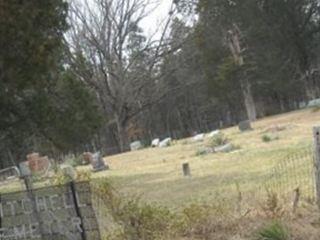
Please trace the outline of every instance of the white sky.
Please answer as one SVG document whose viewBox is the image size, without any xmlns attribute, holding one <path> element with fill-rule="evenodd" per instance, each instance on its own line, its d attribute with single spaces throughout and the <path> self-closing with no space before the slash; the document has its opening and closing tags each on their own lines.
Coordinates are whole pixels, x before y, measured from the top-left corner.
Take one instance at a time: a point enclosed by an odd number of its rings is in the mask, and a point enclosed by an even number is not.
<svg viewBox="0 0 320 240">
<path fill-rule="evenodd" d="M 154 33 L 161 22 L 168 16 L 170 9 L 173 0 L 159 0 L 159 3 L 155 10 L 146 18 L 142 21 L 141 21 L 140 25 L 144 30 L 147 35 L 150 35 Z"/>
</svg>

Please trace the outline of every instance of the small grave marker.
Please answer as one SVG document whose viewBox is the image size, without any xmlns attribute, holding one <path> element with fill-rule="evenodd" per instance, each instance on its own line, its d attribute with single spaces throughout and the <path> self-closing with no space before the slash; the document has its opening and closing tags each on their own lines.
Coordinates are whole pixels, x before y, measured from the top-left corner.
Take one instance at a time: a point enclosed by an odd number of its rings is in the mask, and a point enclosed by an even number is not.
<svg viewBox="0 0 320 240">
<path fill-rule="evenodd" d="M 186 177 L 190 177 L 191 175 L 191 173 L 189 163 L 184 163 L 182 166 L 183 171 L 183 175 Z"/>
</svg>

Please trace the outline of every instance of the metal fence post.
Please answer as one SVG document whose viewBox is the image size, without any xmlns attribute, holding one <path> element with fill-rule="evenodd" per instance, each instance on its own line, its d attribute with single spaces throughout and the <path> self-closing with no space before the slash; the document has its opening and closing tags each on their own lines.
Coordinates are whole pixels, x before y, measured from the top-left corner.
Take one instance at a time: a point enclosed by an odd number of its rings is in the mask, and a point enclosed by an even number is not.
<svg viewBox="0 0 320 240">
<path fill-rule="evenodd" d="M 70 186 L 72 197 L 74 204 L 75 210 L 78 218 L 80 218 L 81 222 L 81 228 L 82 230 L 81 235 L 81 239 L 83 240 L 87 240 L 87 239 L 83 223 L 83 219 L 81 214 L 79 205 L 78 201 L 75 187 L 75 184 L 72 180 L 70 183 Z"/>
<path fill-rule="evenodd" d="M 316 197 L 316 201 L 319 208 L 320 210 L 320 125 L 319 127 L 315 127 L 313 128 L 314 146 L 314 165 L 315 181 Z"/>
</svg>

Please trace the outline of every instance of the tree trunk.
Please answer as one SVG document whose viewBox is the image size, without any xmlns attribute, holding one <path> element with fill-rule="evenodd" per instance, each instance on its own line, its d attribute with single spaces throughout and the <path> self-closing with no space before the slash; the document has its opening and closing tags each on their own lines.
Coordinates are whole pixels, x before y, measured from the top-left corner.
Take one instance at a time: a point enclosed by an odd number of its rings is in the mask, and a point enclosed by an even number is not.
<svg viewBox="0 0 320 240">
<path fill-rule="evenodd" d="M 311 75 L 310 71 L 305 71 L 304 81 L 305 89 L 307 100 L 311 100 L 316 98 L 315 87 L 312 80 L 313 80 L 312 77 L 312 73 Z"/>
<path fill-rule="evenodd" d="M 129 139 L 126 127 L 126 124 L 123 123 L 120 118 L 117 117 L 116 123 L 117 127 L 118 143 L 119 147 L 121 151 L 121 152 L 125 152 L 125 151 L 129 150 Z"/>
<path fill-rule="evenodd" d="M 250 82 L 245 78 L 241 80 L 241 87 L 244 99 L 245 109 L 246 107 L 247 116 L 250 121 L 255 121 L 257 117 L 256 109 L 254 100 L 252 94 Z"/>
</svg>

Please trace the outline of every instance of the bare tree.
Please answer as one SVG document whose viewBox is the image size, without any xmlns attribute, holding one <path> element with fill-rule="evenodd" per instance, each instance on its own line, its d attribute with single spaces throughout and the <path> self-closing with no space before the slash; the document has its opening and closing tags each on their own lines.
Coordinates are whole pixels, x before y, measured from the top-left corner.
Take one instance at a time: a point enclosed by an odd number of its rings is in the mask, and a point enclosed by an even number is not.
<svg viewBox="0 0 320 240">
<path fill-rule="evenodd" d="M 132 49 L 131 42 L 134 37 L 139 37 L 139 23 L 149 15 L 156 3 L 149 0 L 79 0 L 71 3 L 70 16 L 71 29 L 67 38 L 70 48 L 70 63 L 71 67 L 80 79 L 94 89 L 106 116 L 106 124 L 116 124 L 118 143 L 121 150 L 126 150 L 129 142 L 127 128 L 132 119 L 164 97 L 167 91 L 161 82 L 162 75 L 158 69 L 164 55 L 169 53 L 167 35 L 173 15 L 173 4 L 167 19 L 162 22 L 161 33 L 159 28 L 149 39 L 141 35 L 142 40 Z"/>
</svg>

